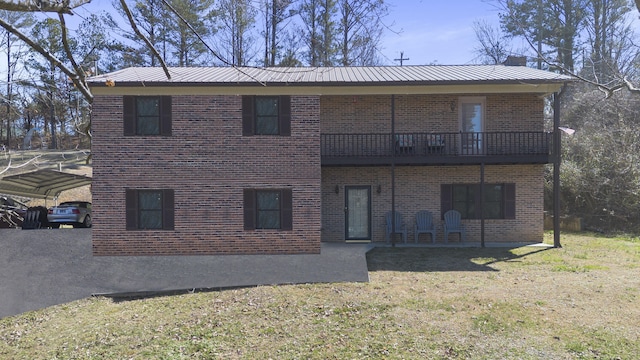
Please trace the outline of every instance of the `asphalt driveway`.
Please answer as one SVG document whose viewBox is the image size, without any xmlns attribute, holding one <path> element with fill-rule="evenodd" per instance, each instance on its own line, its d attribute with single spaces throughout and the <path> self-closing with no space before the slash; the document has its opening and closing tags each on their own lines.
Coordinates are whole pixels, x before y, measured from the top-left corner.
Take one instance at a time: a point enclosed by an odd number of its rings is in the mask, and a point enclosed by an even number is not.
<svg viewBox="0 0 640 360">
<path fill-rule="evenodd" d="M 273 284 L 344 282 L 368 282 L 368 273 L 365 255 L 369 248 L 367 244 L 322 244 L 321 255 L 238 255 L 202 256 L 93 257 L 91 245 L 91 229 L 28 230 L 0 229 L 0 268 L 2 273 L 0 283 L 0 318 L 97 295 L 179 291 L 190 289 L 206 289 Z"/>
</svg>

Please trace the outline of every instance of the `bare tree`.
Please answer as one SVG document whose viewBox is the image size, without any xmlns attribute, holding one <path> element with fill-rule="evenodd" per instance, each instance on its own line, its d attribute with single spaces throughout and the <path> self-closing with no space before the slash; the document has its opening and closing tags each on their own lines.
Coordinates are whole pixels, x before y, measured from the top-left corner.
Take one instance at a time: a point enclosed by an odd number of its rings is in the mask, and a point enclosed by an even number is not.
<svg viewBox="0 0 640 360">
<path fill-rule="evenodd" d="M 482 20 L 478 20 L 473 23 L 473 27 L 476 38 L 479 44 L 474 50 L 481 64 L 499 64 L 503 63 L 511 52 L 507 47 L 508 45 L 508 39 L 500 34 L 499 28 L 494 27 L 486 21 Z"/>
<path fill-rule="evenodd" d="M 382 20 L 388 13 L 388 9 L 383 0 L 338 0 L 339 13 L 338 30 L 339 36 L 336 36 L 337 47 L 339 50 L 339 57 L 338 62 L 343 66 L 362 65 L 373 65 L 377 64 L 377 49 L 379 48 L 383 29 Z"/>
</svg>

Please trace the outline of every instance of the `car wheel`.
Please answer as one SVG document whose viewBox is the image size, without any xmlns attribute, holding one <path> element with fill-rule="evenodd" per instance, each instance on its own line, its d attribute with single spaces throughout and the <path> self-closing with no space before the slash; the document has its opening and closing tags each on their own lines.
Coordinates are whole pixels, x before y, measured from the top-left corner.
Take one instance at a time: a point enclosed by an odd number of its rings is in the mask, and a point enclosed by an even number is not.
<svg viewBox="0 0 640 360">
<path fill-rule="evenodd" d="M 53 229 L 58 229 L 60 228 L 60 224 L 52 223 L 51 222 L 50 227 Z"/>
<path fill-rule="evenodd" d="M 84 220 L 81 227 L 88 228 L 92 227 L 91 217 L 88 215 L 86 215 Z"/>
</svg>

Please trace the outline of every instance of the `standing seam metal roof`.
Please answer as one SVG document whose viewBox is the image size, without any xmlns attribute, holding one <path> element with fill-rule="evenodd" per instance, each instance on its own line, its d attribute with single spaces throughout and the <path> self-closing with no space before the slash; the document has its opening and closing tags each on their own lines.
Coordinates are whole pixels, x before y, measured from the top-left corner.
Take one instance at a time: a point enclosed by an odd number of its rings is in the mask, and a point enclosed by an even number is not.
<svg viewBox="0 0 640 360">
<path fill-rule="evenodd" d="M 158 67 L 134 67 L 89 78 L 88 81 L 91 86 L 103 85 L 106 80 L 113 80 L 118 86 L 127 85 L 131 86 L 226 85 L 232 86 L 245 85 L 329 85 L 333 86 L 346 85 L 382 85 L 395 84 L 412 85 L 488 83 L 560 83 L 572 80 L 572 77 L 526 67 L 498 65 L 428 65 L 426 66 L 390 66 L 368 67 L 294 67 L 257 68 L 249 67 L 178 67 L 168 68 L 172 79 L 167 79 L 163 69 Z"/>
</svg>

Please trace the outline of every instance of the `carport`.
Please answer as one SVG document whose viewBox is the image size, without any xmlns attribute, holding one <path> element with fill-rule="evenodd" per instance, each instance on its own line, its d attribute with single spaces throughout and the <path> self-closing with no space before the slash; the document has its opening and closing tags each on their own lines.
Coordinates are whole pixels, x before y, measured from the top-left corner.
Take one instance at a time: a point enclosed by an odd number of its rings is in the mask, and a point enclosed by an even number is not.
<svg viewBox="0 0 640 360">
<path fill-rule="evenodd" d="M 60 194 L 63 191 L 91 184 L 92 180 L 91 177 L 75 174 L 67 173 L 50 169 L 44 169 L 31 172 L 3 177 L 0 181 L 0 194 L 19 196 L 38 199 L 51 200 L 55 200 Z"/>
</svg>

